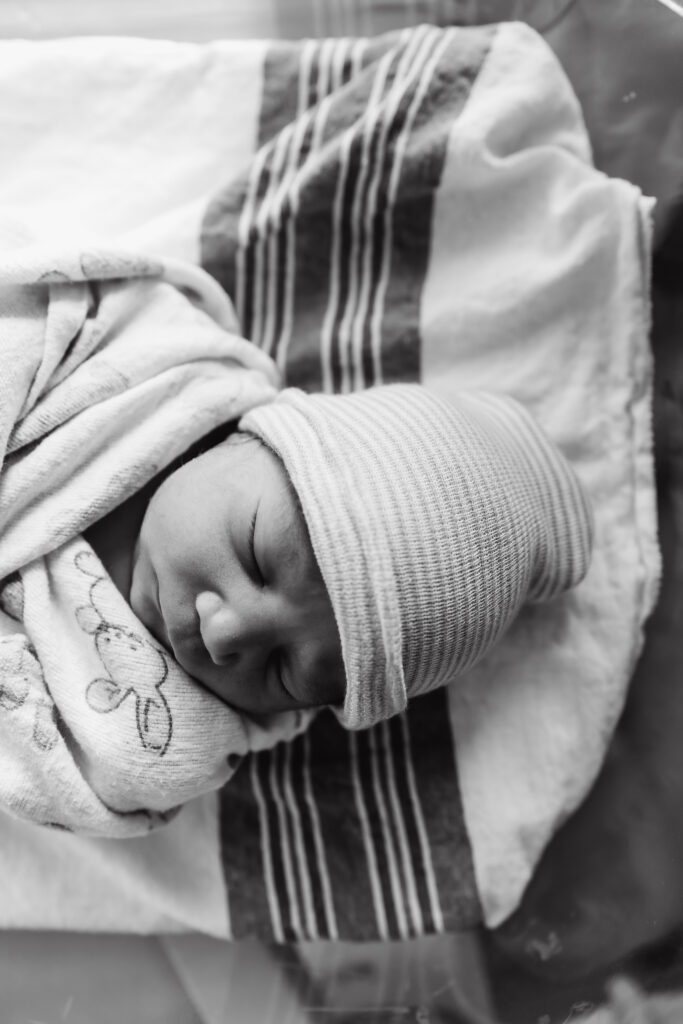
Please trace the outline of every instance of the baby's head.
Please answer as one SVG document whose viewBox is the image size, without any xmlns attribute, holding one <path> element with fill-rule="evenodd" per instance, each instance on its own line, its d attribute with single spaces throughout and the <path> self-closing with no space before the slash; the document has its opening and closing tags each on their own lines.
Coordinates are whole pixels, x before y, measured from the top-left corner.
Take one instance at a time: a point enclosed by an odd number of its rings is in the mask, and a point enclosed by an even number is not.
<svg viewBox="0 0 683 1024">
<path fill-rule="evenodd" d="M 130 604 L 147 626 L 172 652 L 181 666 L 220 698 L 240 710 L 257 715 L 343 702 L 345 686 L 342 657 L 332 606 L 317 565 L 298 500 L 280 458 L 252 434 L 237 432 L 172 473 L 152 496 L 136 546 Z"/>
<path fill-rule="evenodd" d="M 390 385 L 347 396 L 311 395 L 288 388 L 271 403 L 248 412 L 229 439 L 180 468 L 163 483 L 149 504 L 136 551 L 131 602 L 135 611 L 172 651 L 184 669 L 232 706 L 255 715 L 330 704 L 347 727 L 365 727 L 404 709 L 408 697 L 444 684 L 475 663 L 503 634 L 526 601 L 549 598 L 579 582 L 589 566 L 591 518 L 581 487 L 564 458 L 517 402 L 483 393 L 461 393 L 448 404 L 417 385 Z"/>
</svg>

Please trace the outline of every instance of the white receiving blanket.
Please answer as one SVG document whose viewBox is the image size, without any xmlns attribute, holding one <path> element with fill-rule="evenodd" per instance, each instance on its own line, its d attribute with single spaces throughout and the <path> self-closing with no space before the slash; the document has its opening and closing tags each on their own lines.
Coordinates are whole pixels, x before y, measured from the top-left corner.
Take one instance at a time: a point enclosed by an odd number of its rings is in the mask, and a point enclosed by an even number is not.
<svg viewBox="0 0 683 1024">
<path fill-rule="evenodd" d="M 255 740 L 254 726 L 191 680 L 138 620 L 80 533 L 136 491 L 208 431 L 273 398 L 280 378 L 271 359 L 236 334 L 232 305 L 216 283 L 198 268 L 100 251 L 59 252 L 29 244 L 0 252 L 0 441 L 0 602 L 26 631 L 0 638 L 0 807 L 36 823 L 92 835 L 127 836 L 143 833 L 166 820 L 179 805 L 228 781 Z M 274 716 L 272 741 L 292 733 L 299 723 L 291 716 Z"/>
</svg>

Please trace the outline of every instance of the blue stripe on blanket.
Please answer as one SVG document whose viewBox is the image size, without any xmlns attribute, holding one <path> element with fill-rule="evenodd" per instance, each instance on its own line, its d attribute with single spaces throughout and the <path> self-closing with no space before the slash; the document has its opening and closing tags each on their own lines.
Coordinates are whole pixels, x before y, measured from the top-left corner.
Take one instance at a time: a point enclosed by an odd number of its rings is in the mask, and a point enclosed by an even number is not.
<svg viewBox="0 0 683 1024">
<path fill-rule="evenodd" d="M 420 379 L 420 299 L 429 256 L 434 193 L 440 181 L 450 129 L 464 107 L 496 29 L 443 30 L 422 26 L 370 40 L 343 39 L 276 44 L 266 58 L 258 150 L 245 176 L 222 189 L 207 209 L 202 232 L 202 263 L 233 296 L 244 334 L 275 357 L 289 384 L 312 390 L 347 392 L 383 382 Z M 471 926 L 480 917 L 470 853 L 464 828 L 445 695 L 439 691 L 412 703 L 407 715 L 363 733 L 345 734 L 330 715 L 321 715 L 307 735 L 286 746 L 253 756 L 221 794 L 223 853 L 233 933 L 285 941 L 320 937 L 358 939 L 397 938 Z"/>
</svg>

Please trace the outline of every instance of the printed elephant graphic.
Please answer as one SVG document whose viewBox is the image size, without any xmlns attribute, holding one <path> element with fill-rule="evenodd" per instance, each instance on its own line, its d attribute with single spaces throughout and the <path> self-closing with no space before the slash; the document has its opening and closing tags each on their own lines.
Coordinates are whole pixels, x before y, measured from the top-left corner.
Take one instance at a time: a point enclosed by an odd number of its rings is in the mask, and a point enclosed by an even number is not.
<svg viewBox="0 0 683 1024">
<path fill-rule="evenodd" d="M 168 664 L 163 652 L 138 633 L 124 625 L 108 621 L 98 608 L 98 592 L 102 584 L 113 586 L 93 552 L 81 551 L 74 557 L 76 567 L 91 579 L 89 590 L 89 604 L 78 608 L 75 613 L 80 627 L 94 638 L 96 649 L 107 675 L 92 681 L 86 689 L 86 701 L 94 711 L 104 714 L 117 710 L 129 696 L 134 701 L 137 730 L 142 747 L 162 757 L 167 750 L 171 740 L 173 728 L 172 714 L 161 689 L 168 675 Z"/>
<path fill-rule="evenodd" d="M 5 711 L 15 711 L 24 706 L 29 698 L 31 691 L 46 692 L 41 666 L 35 655 L 25 641 L 21 645 L 3 644 L 0 648 L 0 708 Z M 55 706 L 47 697 L 39 697 L 30 701 L 34 714 L 32 736 L 34 744 L 40 751 L 49 751 L 57 744 L 59 736 L 57 726 L 57 718 Z"/>
</svg>

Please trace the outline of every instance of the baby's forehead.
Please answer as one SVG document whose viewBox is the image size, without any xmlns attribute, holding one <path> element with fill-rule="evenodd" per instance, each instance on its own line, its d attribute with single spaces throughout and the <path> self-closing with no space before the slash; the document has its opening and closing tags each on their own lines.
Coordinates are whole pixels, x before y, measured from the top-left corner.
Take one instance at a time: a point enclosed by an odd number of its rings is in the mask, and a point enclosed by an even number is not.
<svg viewBox="0 0 683 1024">
<path fill-rule="evenodd" d="M 231 445 L 238 460 L 235 467 L 238 472 L 252 460 L 259 460 L 258 472 L 247 478 L 249 488 L 253 490 L 253 499 L 245 513 L 249 515 L 258 507 L 256 536 L 260 544 L 267 543 L 271 549 L 271 557 L 275 558 L 281 571 L 317 588 L 325 586 L 312 543 L 301 501 L 282 459 L 264 440 L 245 431 L 237 431 L 227 438 L 225 443 Z"/>
<path fill-rule="evenodd" d="M 310 546 L 310 540 L 301 501 L 284 463 L 277 453 L 259 437 L 246 431 L 237 430 L 228 437 L 224 443 L 232 448 L 237 456 L 242 455 L 246 459 L 259 458 L 261 465 L 266 471 L 261 479 L 262 488 L 268 492 L 269 501 L 264 506 L 263 511 L 273 520 L 282 520 L 283 525 L 292 520 L 288 525 L 297 527 L 293 531 L 292 542 L 304 540 Z M 298 535 L 303 533 L 303 538 Z"/>
<path fill-rule="evenodd" d="M 247 431 L 238 429 L 228 437 L 226 443 L 232 443 L 238 450 L 243 449 L 245 456 L 252 456 L 258 451 L 265 453 L 272 466 L 277 467 L 277 471 L 282 481 L 287 488 L 296 506 L 299 515 L 305 524 L 305 517 L 299 495 L 295 487 L 284 462 L 278 453 L 265 441 L 260 437 Z"/>
</svg>

